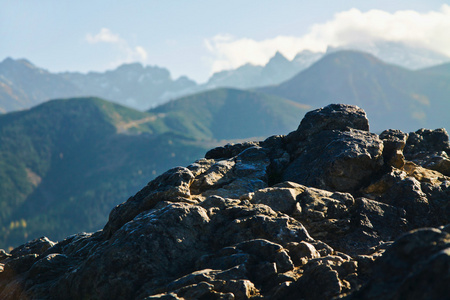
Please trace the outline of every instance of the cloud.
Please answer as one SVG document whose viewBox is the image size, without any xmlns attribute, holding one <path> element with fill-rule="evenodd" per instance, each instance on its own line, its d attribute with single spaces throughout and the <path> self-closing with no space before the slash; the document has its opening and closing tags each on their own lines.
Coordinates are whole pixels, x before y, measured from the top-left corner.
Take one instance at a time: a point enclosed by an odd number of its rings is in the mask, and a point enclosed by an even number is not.
<svg viewBox="0 0 450 300">
<path fill-rule="evenodd" d="M 99 33 L 93 35 L 89 33 L 86 36 L 86 41 L 91 44 L 102 43 L 107 43 L 112 45 L 119 53 L 119 58 L 111 65 L 117 66 L 124 63 L 136 62 L 137 61 L 143 63 L 147 62 L 148 55 L 145 49 L 141 46 L 131 47 L 127 41 L 122 38 L 117 34 L 112 33 L 108 28 L 102 28 Z"/>
<path fill-rule="evenodd" d="M 333 19 L 327 22 L 313 25 L 307 34 L 300 36 L 278 36 L 274 38 L 258 41 L 247 38 L 238 38 L 228 35 L 218 35 L 205 41 L 205 46 L 213 56 L 211 70 L 215 72 L 226 69 L 236 68 L 246 63 L 250 63 L 263 66 L 278 50 L 290 60 L 301 50 L 326 51 L 328 46 L 337 47 L 352 44 L 362 44 L 381 40 L 395 42 L 402 42 L 414 46 L 427 48 L 450 56 L 450 6 L 444 4 L 439 11 L 433 11 L 422 13 L 410 10 L 399 11 L 391 13 L 380 10 L 371 10 L 364 12 L 354 8 L 334 15 Z"/>
<path fill-rule="evenodd" d="M 321 51 L 326 49 L 326 45 L 318 44 L 314 41 L 305 44 L 305 38 L 301 38 L 286 36 L 279 36 L 275 38 L 261 41 L 257 41 L 246 38 L 236 39 L 228 35 L 218 35 L 210 39 L 205 41 L 205 46 L 215 57 L 212 64 L 212 72 L 216 72 L 222 70 L 236 68 L 247 63 L 258 65 L 265 65 L 271 57 L 278 51 L 290 59 L 291 59 L 300 51 L 306 49 L 317 51 Z"/>
<path fill-rule="evenodd" d="M 102 28 L 98 34 L 94 35 L 93 35 L 89 33 L 86 35 L 86 40 L 90 43 L 97 43 L 101 42 L 110 43 L 120 43 L 124 42 L 119 36 L 119 35 L 114 34 L 107 28 Z"/>
<path fill-rule="evenodd" d="M 135 46 L 135 50 L 134 53 L 139 59 L 140 60 L 146 61 L 148 56 L 147 53 L 143 47 L 139 46 L 137 46 L 136 48 Z"/>
</svg>

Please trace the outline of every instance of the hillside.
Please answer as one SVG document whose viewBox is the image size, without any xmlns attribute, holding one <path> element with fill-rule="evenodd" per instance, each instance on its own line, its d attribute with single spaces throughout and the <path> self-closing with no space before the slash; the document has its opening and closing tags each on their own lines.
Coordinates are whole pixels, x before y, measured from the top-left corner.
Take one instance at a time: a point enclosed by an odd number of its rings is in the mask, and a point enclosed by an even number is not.
<svg viewBox="0 0 450 300">
<path fill-rule="evenodd" d="M 12 113 L 0 116 L 0 188 L 1 237 L 0 244 L 4 247 L 17 244 L 45 232 L 56 239 L 80 231 L 97 230 L 106 219 L 109 208 L 117 204 L 149 180 L 167 168 L 186 163 L 202 155 L 208 145 L 169 131 L 167 127 L 154 115 L 133 110 L 95 98 L 74 99 L 50 101 L 26 111 Z"/>
<path fill-rule="evenodd" d="M 308 106 L 278 97 L 260 93 L 226 88 L 221 88 L 181 98 L 162 105 L 149 111 L 155 114 L 163 114 L 165 123 L 170 127 L 178 132 L 199 138 L 220 140 L 225 139 L 236 139 L 266 136 L 276 134 L 284 134 L 294 129 L 297 125 L 298 118 L 304 115 Z"/>
<path fill-rule="evenodd" d="M 446 63 L 442 64 L 426 68 L 419 70 L 418 73 L 419 73 L 425 76 L 425 75 L 430 76 L 442 76 L 445 78 L 446 78 L 450 77 L 450 63 Z"/>
<path fill-rule="evenodd" d="M 291 79 L 279 85 L 259 89 L 259 91 L 281 96 L 317 108 L 332 103 L 344 101 L 364 108 L 372 121 L 372 127 L 373 131 L 379 131 L 386 127 L 397 128 L 405 131 L 409 131 L 422 127 L 427 127 L 431 128 L 444 127 L 450 128 L 450 121 L 444 112 L 450 111 L 450 104 L 448 100 L 450 79 L 437 72 L 433 74 L 422 71 L 413 71 L 385 63 L 370 54 L 353 51 L 340 51 L 328 55 Z"/>
</svg>

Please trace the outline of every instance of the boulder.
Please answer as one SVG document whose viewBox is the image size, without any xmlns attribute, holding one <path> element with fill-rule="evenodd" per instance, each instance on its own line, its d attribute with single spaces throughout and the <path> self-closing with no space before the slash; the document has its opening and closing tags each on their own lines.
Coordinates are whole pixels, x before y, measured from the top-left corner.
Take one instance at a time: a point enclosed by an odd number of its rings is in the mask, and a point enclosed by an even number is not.
<svg viewBox="0 0 450 300">
<path fill-rule="evenodd" d="M 367 132 L 353 129 L 348 131 L 343 131 L 329 130 L 318 133 L 308 139 L 308 143 L 303 143 L 302 148 L 297 157 L 286 169 L 283 175 L 283 180 L 287 180 L 310 186 L 328 190 L 346 192 L 355 192 L 366 184 L 374 175 L 378 173 L 383 165 L 383 143 L 377 135 Z"/>
<path fill-rule="evenodd" d="M 356 106 L 341 104 L 331 104 L 325 107 L 317 109 L 307 113 L 302 120 L 297 130 L 288 135 L 288 139 L 290 143 L 295 143 L 309 138 L 320 132 L 329 130 L 348 131 L 351 129 L 355 129 L 365 131 L 369 131 L 369 123 L 365 111 Z"/>
</svg>

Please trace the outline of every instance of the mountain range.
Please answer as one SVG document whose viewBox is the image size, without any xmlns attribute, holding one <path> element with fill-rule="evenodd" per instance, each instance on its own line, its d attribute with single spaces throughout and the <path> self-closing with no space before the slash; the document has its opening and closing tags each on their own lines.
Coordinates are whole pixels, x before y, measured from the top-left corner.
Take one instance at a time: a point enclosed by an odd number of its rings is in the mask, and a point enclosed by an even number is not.
<svg viewBox="0 0 450 300">
<path fill-rule="evenodd" d="M 29 108 L 48 100 L 67 96 L 68 95 L 77 96 L 83 93 L 75 85 L 58 75 L 37 67 L 27 60 L 23 59 L 14 60 L 10 58 L 7 58 L 0 63 L 0 112 L 4 113 L 7 112 Z"/>
<path fill-rule="evenodd" d="M 25 59 L 14 60 L 9 57 L 0 63 L 0 112 L 5 112 L 28 108 L 51 99 L 85 96 L 94 96 L 102 98 L 143 111 L 173 99 L 220 87 L 247 89 L 281 84 L 306 69 L 325 56 L 344 49 L 357 49 L 368 52 L 386 62 L 395 64 L 411 69 L 418 69 L 448 62 L 450 58 L 436 52 L 399 43 L 382 41 L 370 44 L 352 45 L 336 48 L 329 48 L 326 53 L 306 51 L 299 52 L 291 61 L 278 52 L 263 66 L 248 64 L 233 70 L 226 70 L 213 74 L 206 83 L 200 84 L 184 76 L 174 80 L 167 69 L 155 66 L 143 66 L 139 63 L 125 64 L 113 70 L 102 72 L 91 72 L 84 74 L 76 72 L 52 73 L 35 66 Z"/>
<path fill-rule="evenodd" d="M 348 51 L 331 52 L 293 77 L 281 83 L 250 90 L 223 88 L 203 91 L 166 102 L 147 111 L 139 111 L 93 97 L 52 100 L 27 109 L 0 115 L 0 183 L 1 232 L 0 248 L 12 246 L 45 233 L 55 240 L 77 231 L 94 231 L 105 222 L 108 210 L 165 169 L 178 165 L 183 165 L 203 156 L 205 150 L 213 146 L 243 139 L 256 139 L 275 134 L 284 134 L 295 129 L 298 121 L 308 110 L 339 102 L 354 104 L 364 108 L 371 119 L 371 131 L 378 132 L 387 127 L 413 132 L 421 127 L 434 128 L 450 128 L 450 63 L 417 70 L 412 70 L 384 62 L 369 53 Z M 7 59 L 0 66 L 1 81 L 9 86 L 3 90 L 2 103 L 17 110 L 17 105 L 23 103 L 32 106 L 43 94 L 59 97 L 64 89 L 80 93 L 80 88 L 66 79 L 35 67 L 27 61 Z M 169 74 L 163 70 L 136 65 L 123 66 L 116 71 L 123 75 L 129 72 L 129 78 L 136 79 L 134 70 Z M 283 61 L 280 53 L 273 59 Z M 117 79 L 118 84 L 127 80 Z"/>
<path fill-rule="evenodd" d="M 282 83 L 284 81 L 289 79 L 301 71 L 307 68 L 324 56 L 324 53 L 320 52 L 312 52 L 308 50 L 304 50 L 296 55 L 292 61 L 289 60 L 278 51 L 268 62 L 265 66 L 246 64 L 234 70 L 227 70 L 215 73 L 203 87 L 207 88 L 222 87 L 253 88 Z"/>
<path fill-rule="evenodd" d="M 370 54 L 354 51 L 340 51 L 329 54 L 309 68 L 298 74 L 289 80 L 278 85 L 259 89 L 259 91 L 276 95 L 316 108 L 322 107 L 330 103 L 343 102 L 360 106 L 364 108 L 372 121 L 372 131 L 379 131 L 386 126 L 407 131 L 412 131 L 422 127 L 431 128 L 445 127 L 450 129 L 450 120 L 447 115 L 450 110 L 450 63 L 415 71 L 383 62 Z"/>
</svg>

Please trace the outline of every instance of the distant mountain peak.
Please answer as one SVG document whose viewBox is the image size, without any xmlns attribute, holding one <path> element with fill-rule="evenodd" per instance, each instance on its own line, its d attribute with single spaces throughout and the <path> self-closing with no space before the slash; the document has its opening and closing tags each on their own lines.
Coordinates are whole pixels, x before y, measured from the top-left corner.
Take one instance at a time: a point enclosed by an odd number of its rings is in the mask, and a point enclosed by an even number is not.
<svg viewBox="0 0 450 300">
<path fill-rule="evenodd" d="M 0 64 L 11 63 L 15 61 L 14 59 L 10 57 L 6 57 L 1 63 L 0 61 Z"/>
<path fill-rule="evenodd" d="M 269 62 L 272 61 L 280 61 L 278 60 L 288 61 L 288 60 L 281 52 L 277 51 L 273 57 L 269 60 Z"/>
<path fill-rule="evenodd" d="M 24 68 L 40 70 L 44 72 L 46 72 L 46 71 L 42 69 L 37 67 L 28 60 L 23 58 L 21 59 L 14 59 L 10 57 L 6 57 L 0 64 L 0 69 L 20 68 Z"/>
<path fill-rule="evenodd" d="M 121 65 L 117 67 L 114 71 L 129 71 L 140 72 L 144 70 L 144 66 L 140 63 L 139 62 L 135 62 L 133 63 L 126 63 Z"/>
</svg>

